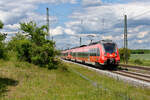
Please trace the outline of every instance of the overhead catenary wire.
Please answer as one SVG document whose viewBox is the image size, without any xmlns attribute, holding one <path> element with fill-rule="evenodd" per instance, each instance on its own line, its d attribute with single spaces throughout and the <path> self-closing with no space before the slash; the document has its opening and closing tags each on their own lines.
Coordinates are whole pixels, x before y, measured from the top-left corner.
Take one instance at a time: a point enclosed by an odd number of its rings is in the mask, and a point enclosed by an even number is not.
<svg viewBox="0 0 150 100">
<path fill-rule="evenodd" d="M 150 12 L 150 10 L 147 11 L 142 13 L 138 15 L 134 16 L 128 19 L 131 19 L 139 17 L 144 15 L 145 14 Z"/>
</svg>

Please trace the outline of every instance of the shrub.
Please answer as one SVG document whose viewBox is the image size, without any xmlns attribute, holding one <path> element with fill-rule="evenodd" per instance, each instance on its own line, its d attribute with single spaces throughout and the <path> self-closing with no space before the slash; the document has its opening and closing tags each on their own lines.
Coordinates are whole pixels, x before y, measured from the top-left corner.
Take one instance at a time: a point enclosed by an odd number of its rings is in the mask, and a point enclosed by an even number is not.
<svg viewBox="0 0 150 100">
<path fill-rule="evenodd" d="M 31 62 L 31 54 L 30 54 L 32 49 L 32 45 L 30 41 L 28 40 L 23 40 L 19 41 L 19 42 L 16 47 L 17 55 L 18 59 L 21 60 Z"/>
<path fill-rule="evenodd" d="M 5 39 L 6 38 L 6 34 L 1 34 L 0 32 L 0 59 L 7 59 L 7 49 L 4 42 L 3 42 Z"/>
<path fill-rule="evenodd" d="M 34 45 L 34 49 L 32 51 L 32 58 L 31 56 L 32 63 L 37 64 L 35 65 L 40 65 L 42 67 L 48 67 L 50 69 L 55 68 L 55 64 L 57 64 L 54 59 L 56 54 L 55 50 L 53 46 L 53 44 L 50 40 L 49 43 L 47 43 L 41 46 Z"/>
<path fill-rule="evenodd" d="M 134 62 L 135 64 L 139 64 L 139 65 L 144 63 L 139 59 L 135 59 Z"/>
<path fill-rule="evenodd" d="M 6 61 L 7 57 L 7 50 L 5 46 L 1 41 L 0 43 L 0 59 L 5 59 Z"/>
<path fill-rule="evenodd" d="M 23 35 L 19 33 L 18 33 L 13 37 L 12 38 L 9 42 L 7 46 L 8 50 L 11 50 L 16 51 L 17 49 L 17 47 L 21 41 L 27 40 L 27 38 Z"/>
</svg>

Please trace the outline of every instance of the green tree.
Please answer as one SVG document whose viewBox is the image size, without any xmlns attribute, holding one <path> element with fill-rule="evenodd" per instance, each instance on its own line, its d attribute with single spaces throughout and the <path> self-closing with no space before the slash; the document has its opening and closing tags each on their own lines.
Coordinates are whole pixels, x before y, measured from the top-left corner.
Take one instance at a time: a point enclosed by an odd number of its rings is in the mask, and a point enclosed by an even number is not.
<svg viewBox="0 0 150 100">
<path fill-rule="evenodd" d="M 126 49 L 124 48 L 120 48 L 119 50 L 121 62 L 122 60 L 124 63 L 125 59 L 125 51 Z M 129 60 L 131 53 L 129 49 L 127 49 L 127 50 L 128 60 Z"/>
<path fill-rule="evenodd" d="M 0 19 L 0 29 L 2 29 L 4 25 Z"/>
<path fill-rule="evenodd" d="M 27 34 L 27 36 L 26 37 L 20 34 L 18 34 L 14 37 L 12 39 L 9 43 L 8 46 L 9 49 L 12 49 L 17 52 L 17 56 L 19 60 L 22 60 L 27 61 L 40 66 L 42 67 L 46 67 L 50 69 L 56 68 L 56 66 L 58 63 L 55 59 L 56 53 L 57 55 L 57 50 L 55 50 L 55 43 L 52 41 L 44 39 L 47 34 L 46 29 L 47 31 L 47 26 L 45 25 L 41 26 L 37 26 L 35 22 L 31 21 L 31 22 L 24 23 L 20 23 L 20 30 Z"/>
<path fill-rule="evenodd" d="M 2 41 L 4 41 L 6 37 L 6 34 L 1 34 L 0 32 L 0 59 L 6 59 L 7 57 L 7 52 L 6 54 L 7 51 L 5 45 L 6 44 Z M 0 22 L 0 29 L 2 29 L 4 25 L 1 20 Z"/>
<path fill-rule="evenodd" d="M 17 47 L 21 41 L 26 39 L 27 38 L 23 35 L 19 33 L 16 34 L 16 35 L 12 37 L 7 46 L 7 47 L 9 50 L 13 50 L 16 51 Z"/>
<path fill-rule="evenodd" d="M 40 46 L 44 44 L 42 43 L 45 43 L 46 39 L 45 41 L 45 37 L 47 34 L 48 33 L 44 30 L 47 30 L 47 26 L 45 25 L 44 25 L 40 27 L 37 26 L 35 22 L 31 21 L 32 22 L 24 23 L 20 23 L 21 28 L 20 29 L 26 33 L 29 33 L 27 34 L 31 37 L 31 41 L 35 43 L 35 44 Z"/>
<path fill-rule="evenodd" d="M 1 34 L 0 32 L 0 42 L 1 42 L 6 38 L 6 34 Z M 2 29 L 4 25 L 0 19 L 0 29 Z"/>
</svg>

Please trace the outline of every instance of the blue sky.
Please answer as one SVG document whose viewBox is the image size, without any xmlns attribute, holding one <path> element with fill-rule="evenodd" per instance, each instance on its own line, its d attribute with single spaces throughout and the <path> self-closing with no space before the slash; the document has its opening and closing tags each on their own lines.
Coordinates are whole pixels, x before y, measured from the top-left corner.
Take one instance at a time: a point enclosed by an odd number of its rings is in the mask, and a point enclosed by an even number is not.
<svg viewBox="0 0 150 100">
<path fill-rule="evenodd" d="M 0 0 L 0 20 L 2 20 L 5 25 L 3 30 L 0 30 L 2 32 L 8 32 L 7 40 L 10 40 L 12 36 L 14 36 L 16 31 L 18 33 L 19 23 L 22 22 L 27 22 L 32 20 L 36 21 L 39 26 L 46 24 L 46 8 L 49 7 L 50 19 L 50 35 L 53 35 L 57 48 L 64 49 L 70 47 L 79 46 L 79 37 L 82 37 L 82 44 L 88 44 L 92 38 L 94 42 L 95 41 L 106 39 L 111 39 L 118 44 L 119 48 L 123 47 L 123 20 L 125 13 L 128 17 L 128 30 L 129 48 L 135 49 L 142 48 L 150 49 L 150 28 L 149 30 L 150 24 L 150 0 L 41 0 Z M 88 37 L 89 35 L 93 35 L 93 37 Z"/>
</svg>

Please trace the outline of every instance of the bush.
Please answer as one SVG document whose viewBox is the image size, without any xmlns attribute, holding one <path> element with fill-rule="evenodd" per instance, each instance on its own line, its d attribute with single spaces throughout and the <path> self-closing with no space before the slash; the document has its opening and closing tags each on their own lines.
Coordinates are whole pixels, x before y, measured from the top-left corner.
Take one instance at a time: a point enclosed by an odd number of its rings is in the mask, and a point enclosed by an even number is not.
<svg viewBox="0 0 150 100">
<path fill-rule="evenodd" d="M 40 65 L 42 67 L 48 67 L 50 69 L 55 68 L 55 64 L 57 64 L 57 61 L 56 63 L 54 59 L 56 54 L 54 47 L 53 48 L 53 44 L 50 40 L 49 43 L 43 44 L 42 46 L 38 46 L 34 45 L 34 49 L 32 51 L 32 58 L 31 56 L 32 63 L 37 64 L 35 65 Z"/>
<path fill-rule="evenodd" d="M 16 47 L 17 55 L 18 59 L 21 60 L 31 62 L 31 55 L 32 45 L 30 41 L 28 40 L 23 40 L 19 41 L 19 42 Z"/>
<path fill-rule="evenodd" d="M 0 59 L 5 59 L 6 61 L 7 57 L 7 49 L 4 42 L 3 41 L 5 40 L 6 36 L 6 34 L 1 34 L 0 32 Z"/>
<path fill-rule="evenodd" d="M 7 50 L 5 46 L 1 41 L 0 43 L 0 59 L 2 59 L 6 60 L 7 58 Z"/>
<path fill-rule="evenodd" d="M 139 59 L 135 59 L 134 62 L 134 63 L 139 65 L 144 63 Z"/>
<path fill-rule="evenodd" d="M 12 38 L 9 42 L 7 46 L 8 50 L 11 50 L 16 51 L 17 50 L 17 46 L 21 44 L 18 44 L 22 41 L 27 40 L 27 38 L 21 34 L 19 33 L 18 33 L 13 37 Z"/>
</svg>

